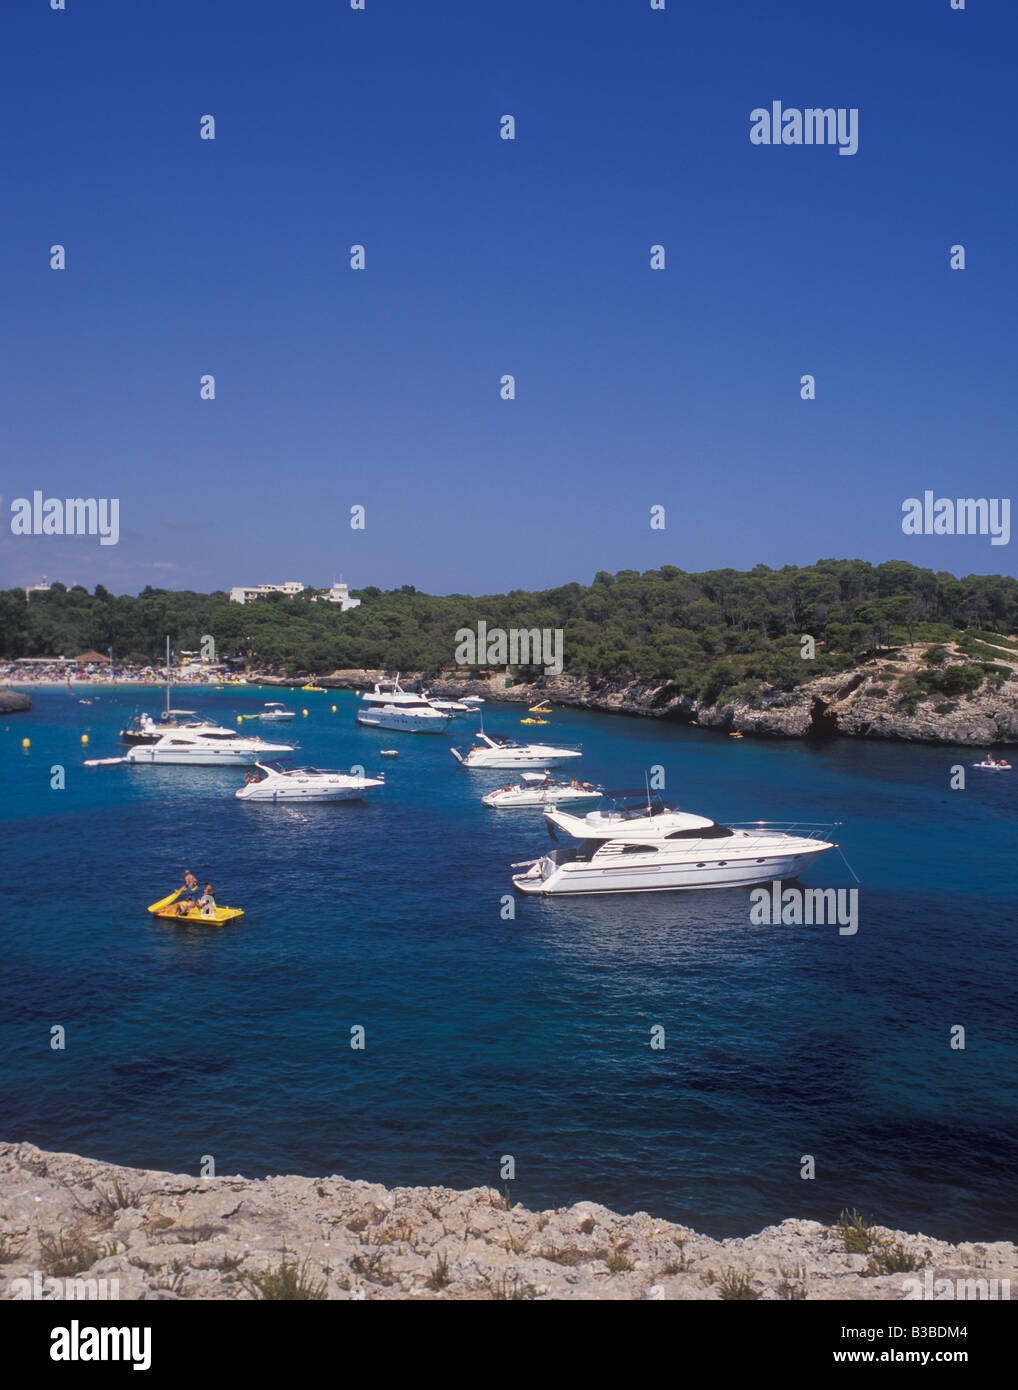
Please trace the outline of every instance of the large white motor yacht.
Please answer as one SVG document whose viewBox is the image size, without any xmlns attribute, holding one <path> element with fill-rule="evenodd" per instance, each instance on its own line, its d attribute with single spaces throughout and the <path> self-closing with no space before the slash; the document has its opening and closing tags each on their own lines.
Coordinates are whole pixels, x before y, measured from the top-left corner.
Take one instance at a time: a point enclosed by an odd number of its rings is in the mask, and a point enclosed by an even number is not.
<svg viewBox="0 0 1018 1390">
<path fill-rule="evenodd" d="M 556 810 L 545 811 L 545 819 L 554 838 L 556 828 L 573 837 L 577 846 L 553 851 L 534 860 L 514 864 L 513 884 L 523 893 L 541 894 L 596 893 L 747 886 L 777 879 L 795 879 L 810 863 L 837 846 L 821 837 L 828 832 L 802 826 L 780 826 L 764 822 L 743 826 L 725 826 L 661 803 L 628 805 L 622 800 L 612 812 L 593 811 L 582 817 Z"/>
<path fill-rule="evenodd" d="M 570 782 L 555 780 L 546 772 L 523 772 L 520 776 L 520 783 L 498 788 L 481 798 L 483 804 L 496 809 L 507 809 L 545 807 L 560 804 L 597 801 L 603 796 L 603 790 L 588 783 L 581 784 L 574 779 Z"/>
<path fill-rule="evenodd" d="M 133 746 L 122 761 L 134 764 L 213 766 L 251 766 L 260 760 L 294 752 L 292 745 L 269 743 L 257 737 L 252 738 L 242 737 L 231 731 L 181 729 L 164 735 L 156 743 Z"/>
<path fill-rule="evenodd" d="M 372 693 L 364 695 L 356 716 L 357 722 L 363 726 L 404 732 L 425 733 L 443 733 L 450 722 L 451 715 L 435 708 L 429 700 L 419 693 L 402 691 L 397 674 L 395 681 L 382 681 L 375 685 Z"/>
<path fill-rule="evenodd" d="M 465 756 L 453 747 L 450 751 L 465 768 L 477 769 L 555 766 L 568 759 L 581 757 L 580 749 L 558 747 L 542 744 L 522 744 L 512 739 L 491 736 L 480 730 L 476 735 L 476 740 Z"/>
<path fill-rule="evenodd" d="M 333 771 L 324 771 L 309 767 L 290 769 L 275 763 L 257 762 L 256 767 L 262 775 L 236 791 L 236 798 L 249 801 L 279 803 L 361 800 L 372 788 L 384 786 L 384 778 L 360 776 Z"/>
</svg>

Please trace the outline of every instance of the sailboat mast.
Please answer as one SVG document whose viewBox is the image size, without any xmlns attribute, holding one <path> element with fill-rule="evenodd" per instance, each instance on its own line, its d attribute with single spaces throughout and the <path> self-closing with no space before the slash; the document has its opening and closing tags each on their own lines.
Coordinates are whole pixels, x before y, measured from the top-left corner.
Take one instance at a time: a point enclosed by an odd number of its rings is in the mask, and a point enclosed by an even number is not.
<svg viewBox="0 0 1018 1390">
<path fill-rule="evenodd" d="M 170 709 L 171 660 L 170 643 L 170 638 L 167 634 L 166 643 L 166 715 L 168 720 Z"/>
</svg>

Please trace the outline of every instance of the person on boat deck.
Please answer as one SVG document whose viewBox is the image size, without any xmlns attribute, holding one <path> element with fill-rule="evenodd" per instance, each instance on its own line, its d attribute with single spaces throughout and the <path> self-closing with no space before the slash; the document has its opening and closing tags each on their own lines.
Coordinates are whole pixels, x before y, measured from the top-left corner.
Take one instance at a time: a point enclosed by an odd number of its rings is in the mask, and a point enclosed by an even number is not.
<svg viewBox="0 0 1018 1390">
<path fill-rule="evenodd" d="M 213 916 L 217 907 L 214 899 L 212 885 L 206 882 L 204 893 L 198 901 L 198 907 L 201 911 L 203 915 Z"/>
<path fill-rule="evenodd" d="M 569 786 L 573 789 L 580 789 L 580 785 L 577 778 L 573 777 Z"/>
</svg>

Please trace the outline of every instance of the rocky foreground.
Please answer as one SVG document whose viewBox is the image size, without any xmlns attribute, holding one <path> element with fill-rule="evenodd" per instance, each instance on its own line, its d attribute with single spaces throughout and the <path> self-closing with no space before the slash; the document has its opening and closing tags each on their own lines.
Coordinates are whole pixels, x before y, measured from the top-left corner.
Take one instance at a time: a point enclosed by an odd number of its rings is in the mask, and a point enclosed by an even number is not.
<svg viewBox="0 0 1018 1390">
<path fill-rule="evenodd" d="M 1011 1284 L 1018 1294 L 1018 1246 L 1005 1242 L 960 1245 L 876 1227 L 848 1230 L 792 1218 L 744 1239 L 718 1241 L 643 1213 L 623 1217 L 591 1201 L 542 1212 L 528 1211 L 491 1189 L 394 1188 L 336 1177 L 210 1178 L 124 1168 L 25 1144 L 0 1144 L 0 1298 L 31 1297 L 26 1288 L 48 1288 L 50 1297 L 73 1297 L 64 1280 L 117 1280 L 120 1299 L 243 1299 L 276 1298 L 383 1299 L 737 1299 L 794 1300 L 1010 1297 Z"/>
</svg>

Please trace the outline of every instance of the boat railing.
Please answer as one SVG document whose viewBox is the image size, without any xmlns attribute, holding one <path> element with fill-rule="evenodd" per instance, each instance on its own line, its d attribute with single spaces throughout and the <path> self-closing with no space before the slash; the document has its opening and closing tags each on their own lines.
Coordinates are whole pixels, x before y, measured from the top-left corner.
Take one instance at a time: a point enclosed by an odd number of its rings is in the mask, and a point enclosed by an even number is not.
<svg viewBox="0 0 1018 1390">
<path fill-rule="evenodd" d="M 755 835 L 773 837 L 777 835 L 828 842 L 841 822 L 818 823 L 814 822 L 788 822 L 755 821 L 751 822 L 726 822 L 726 827 L 751 837 Z"/>
</svg>

